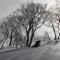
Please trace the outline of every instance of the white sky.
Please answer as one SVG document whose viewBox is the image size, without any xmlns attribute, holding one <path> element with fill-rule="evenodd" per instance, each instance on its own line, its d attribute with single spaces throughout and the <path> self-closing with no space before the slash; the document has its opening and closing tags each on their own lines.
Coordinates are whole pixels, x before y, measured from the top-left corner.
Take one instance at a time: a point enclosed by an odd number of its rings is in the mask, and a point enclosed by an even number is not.
<svg viewBox="0 0 60 60">
<path fill-rule="evenodd" d="M 4 17 L 8 15 L 10 12 L 14 10 L 18 7 L 19 7 L 20 4 L 25 3 L 27 2 L 28 0 L 4 0 L 0 0 L 0 18 L 4 16 Z M 47 3 L 49 8 L 50 6 L 55 4 L 55 0 L 32 0 L 35 1 L 33 2 L 43 3 Z M 29 1 L 33 1 L 31 0 L 30 0 Z"/>
</svg>

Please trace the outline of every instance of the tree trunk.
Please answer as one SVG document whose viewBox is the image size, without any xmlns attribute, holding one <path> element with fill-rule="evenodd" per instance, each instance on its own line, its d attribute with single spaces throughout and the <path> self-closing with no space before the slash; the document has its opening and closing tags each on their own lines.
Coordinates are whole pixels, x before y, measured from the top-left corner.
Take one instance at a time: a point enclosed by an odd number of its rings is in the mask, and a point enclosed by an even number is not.
<svg viewBox="0 0 60 60">
<path fill-rule="evenodd" d="M 54 23 L 52 21 L 52 27 L 54 32 L 55 38 L 54 36 L 55 44 L 58 42 L 57 39 L 56 32 L 54 27 Z"/>
<path fill-rule="evenodd" d="M 60 34 L 59 32 L 58 39 L 60 39 Z"/>
<path fill-rule="evenodd" d="M 31 28 L 29 28 L 28 31 L 26 31 L 27 36 L 26 47 L 28 47 L 29 41 L 29 35 Z"/>
<path fill-rule="evenodd" d="M 12 30 L 11 32 L 10 41 L 9 46 L 11 46 L 12 40 Z"/>
<path fill-rule="evenodd" d="M 27 36 L 26 47 L 28 47 L 29 39 L 29 32 L 27 32 Z"/>
<path fill-rule="evenodd" d="M 59 32 L 60 30 L 60 24 L 59 26 L 60 22 L 59 21 L 58 26 L 58 32 L 59 36 L 58 34 L 58 41 L 60 38 L 60 32 Z"/>
<path fill-rule="evenodd" d="M 2 51 L 3 46 L 7 39 L 6 39 L 2 42 L 1 49 Z"/>
<path fill-rule="evenodd" d="M 30 37 L 30 42 L 28 46 L 29 47 L 30 47 L 34 36 L 34 31 L 32 31 L 31 38 Z"/>
</svg>

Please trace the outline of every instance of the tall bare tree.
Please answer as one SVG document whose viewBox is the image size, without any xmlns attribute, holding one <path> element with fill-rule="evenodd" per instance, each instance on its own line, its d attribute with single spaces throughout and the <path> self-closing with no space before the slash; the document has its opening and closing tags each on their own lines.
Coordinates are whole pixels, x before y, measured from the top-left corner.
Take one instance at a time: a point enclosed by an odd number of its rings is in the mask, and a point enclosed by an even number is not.
<svg viewBox="0 0 60 60">
<path fill-rule="evenodd" d="M 22 14 L 18 16 L 18 20 L 20 21 L 20 25 L 25 29 L 27 38 L 26 45 L 26 46 L 30 47 L 31 44 L 35 33 L 37 29 L 41 27 L 44 23 L 46 20 L 46 16 L 48 15 L 46 9 L 47 5 L 45 3 L 44 5 L 40 4 L 30 3 L 31 4 L 27 4 L 25 7 L 24 5 L 22 6 L 20 11 L 21 13 Z"/>
<path fill-rule="evenodd" d="M 1 46 L 3 49 L 3 46 L 9 36 L 9 32 L 8 28 L 7 21 L 3 21 L 1 25 L 0 26 L 0 30 L 2 34 L 2 35 L 4 38 L 3 39 L 2 46 Z"/>
<path fill-rule="evenodd" d="M 49 11 L 49 14 L 47 18 L 49 23 L 48 26 L 49 24 L 51 28 L 52 27 L 54 34 L 55 37 L 54 38 L 56 44 L 58 41 L 57 34 L 57 30 L 58 26 L 56 25 L 58 24 L 57 21 L 58 23 L 57 17 L 55 12 L 53 12 Z"/>
</svg>

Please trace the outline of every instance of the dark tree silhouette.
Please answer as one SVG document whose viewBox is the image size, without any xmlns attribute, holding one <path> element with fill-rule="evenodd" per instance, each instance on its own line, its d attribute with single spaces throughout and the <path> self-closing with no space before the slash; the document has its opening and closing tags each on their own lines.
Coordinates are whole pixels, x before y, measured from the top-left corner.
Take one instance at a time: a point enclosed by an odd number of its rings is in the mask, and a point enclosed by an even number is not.
<svg viewBox="0 0 60 60">
<path fill-rule="evenodd" d="M 39 47 L 41 42 L 40 40 L 38 41 L 36 41 L 34 45 L 31 47 Z"/>
</svg>

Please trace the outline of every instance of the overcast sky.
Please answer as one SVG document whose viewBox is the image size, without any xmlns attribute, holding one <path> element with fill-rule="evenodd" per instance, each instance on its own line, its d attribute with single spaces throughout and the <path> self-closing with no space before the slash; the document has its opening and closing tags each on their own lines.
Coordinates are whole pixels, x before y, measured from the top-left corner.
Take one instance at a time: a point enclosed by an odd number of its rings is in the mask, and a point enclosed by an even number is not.
<svg viewBox="0 0 60 60">
<path fill-rule="evenodd" d="M 10 15 L 8 14 L 10 13 L 17 8 L 20 7 L 20 4 L 23 4 L 27 2 L 28 1 L 33 1 L 31 0 L 0 0 L 0 18 Z M 33 0 L 36 4 L 37 2 L 40 3 L 47 3 L 48 4 L 48 8 L 53 5 L 54 5 L 58 4 L 56 5 L 60 4 L 59 0 Z M 50 33 L 53 31 L 51 29 L 47 29 L 46 27 L 44 28 L 42 28 L 41 31 L 47 30 L 45 31 L 49 30 L 49 34 Z M 40 28 L 38 31 L 40 35 L 42 32 L 39 32 L 40 30 Z M 53 36 L 53 34 L 49 35 L 52 36 Z M 36 35 L 37 35 L 37 34 L 36 33 Z"/>
<path fill-rule="evenodd" d="M 8 15 L 10 12 L 11 14 L 11 10 L 12 11 L 19 7 L 21 5 L 19 4 L 25 3 L 29 0 L 0 0 L 0 18 L 4 16 L 4 17 Z M 56 1 L 54 0 L 33 0 L 34 2 L 38 2 L 43 3 L 41 2 L 46 3 L 48 4 L 48 6 L 54 5 Z M 33 1 L 31 0 L 30 0 L 28 1 Z"/>
</svg>

